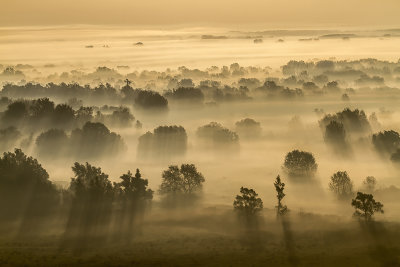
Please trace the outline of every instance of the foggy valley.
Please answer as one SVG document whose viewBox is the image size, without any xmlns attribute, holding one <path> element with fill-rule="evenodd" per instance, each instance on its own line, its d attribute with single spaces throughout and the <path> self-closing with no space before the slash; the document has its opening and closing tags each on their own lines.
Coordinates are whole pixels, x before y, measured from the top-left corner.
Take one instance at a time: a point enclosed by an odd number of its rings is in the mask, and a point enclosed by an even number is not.
<svg viewBox="0 0 400 267">
<path fill-rule="evenodd" d="M 346 27 L 280 28 L 163 26 L 68 25 L 24 26 L 0 26 L 0 266 L 400 266 L 400 59 L 399 55 L 400 29 L 392 27 Z"/>
</svg>

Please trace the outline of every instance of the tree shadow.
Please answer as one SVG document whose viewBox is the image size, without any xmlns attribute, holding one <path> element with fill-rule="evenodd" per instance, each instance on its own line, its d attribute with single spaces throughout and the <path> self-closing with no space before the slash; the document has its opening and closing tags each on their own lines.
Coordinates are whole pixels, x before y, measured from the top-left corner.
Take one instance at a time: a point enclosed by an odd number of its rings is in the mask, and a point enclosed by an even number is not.
<svg viewBox="0 0 400 267">
<path fill-rule="evenodd" d="M 288 261 L 291 266 L 298 266 L 299 264 L 299 260 L 297 256 L 296 255 L 295 248 L 295 244 L 293 236 L 293 233 L 291 229 L 291 223 L 288 217 L 284 215 L 283 216 L 279 216 L 279 219 L 281 223 L 282 227 L 285 246 L 288 256 Z"/>
<path fill-rule="evenodd" d="M 382 222 L 360 220 L 359 223 L 362 231 L 367 238 L 369 242 L 372 246 L 370 249 L 370 257 L 379 262 L 380 262 L 381 266 L 400 266 L 400 263 L 398 258 L 399 252 L 398 248 L 393 248 L 391 242 L 390 238 L 390 234 Z"/>
</svg>

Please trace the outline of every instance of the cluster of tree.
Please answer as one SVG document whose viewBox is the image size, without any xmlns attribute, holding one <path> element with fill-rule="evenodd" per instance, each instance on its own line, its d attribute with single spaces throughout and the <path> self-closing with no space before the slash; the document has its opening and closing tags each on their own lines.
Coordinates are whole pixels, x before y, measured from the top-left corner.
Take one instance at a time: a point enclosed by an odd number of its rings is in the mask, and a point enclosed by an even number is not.
<svg viewBox="0 0 400 267">
<path fill-rule="evenodd" d="M 304 91 L 298 88 L 292 89 L 279 85 L 276 84 L 276 81 L 269 79 L 267 79 L 263 86 L 258 87 L 253 90 L 257 94 L 261 94 L 259 93 L 266 94 L 268 97 L 273 98 L 277 98 L 275 97 L 286 99 L 291 99 L 300 98 L 304 96 L 303 92 Z"/>
<path fill-rule="evenodd" d="M 138 150 L 138 156 L 141 158 L 170 158 L 174 156 L 181 156 L 185 154 L 187 147 L 187 134 L 185 130 L 182 126 L 175 126 L 160 126 L 154 129 L 153 133 L 148 132 L 143 135 L 139 137 Z"/>
<path fill-rule="evenodd" d="M 26 156 L 19 148 L 13 152 L 4 153 L 0 160 L 0 206 L 2 211 L 0 217 L 0 222 L 22 220 L 22 230 L 34 230 L 57 216 L 67 217 L 66 236 L 75 236 L 82 240 L 90 236 L 98 236 L 108 232 L 111 225 L 115 228 L 114 232 L 118 238 L 127 238 L 139 230 L 144 214 L 150 207 L 154 192 L 148 188 L 148 180 L 143 178 L 139 170 L 133 175 L 130 171 L 120 176 L 119 181 L 112 183 L 107 175 L 101 169 L 88 163 L 82 164 L 75 162 L 72 168 L 74 175 L 67 189 L 59 188 L 49 180 L 49 175 L 36 159 Z M 162 203 L 169 208 L 180 208 L 193 206 L 201 196 L 204 177 L 197 169 L 194 164 L 183 164 L 179 167 L 171 164 L 162 174 L 162 182 L 158 191 L 161 196 Z"/>
<path fill-rule="evenodd" d="M 135 107 L 141 109 L 146 109 L 159 110 L 163 111 L 168 109 L 168 100 L 163 96 L 159 93 L 154 91 L 148 90 L 138 89 L 134 89 L 128 85 L 126 85 L 120 90 L 123 96 L 123 100 L 122 98 L 123 103 L 127 103 L 131 104 Z"/>
<path fill-rule="evenodd" d="M 179 101 L 183 101 L 187 102 L 191 104 L 202 104 L 204 100 L 204 95 L 202 91 L 200 89 L 191 87 L 180 87 L 177 89 L 170 90 L 164 93 L 164 96 L 168 99 Z"/>
<path fill-rule="evenodd" d="M 212 122 L 208 124 L 200 127 L 199 127 L 197 131 L 197 136 L 207 144 L 217 147 L 234 148 L 238 148 L 239 144 L 239 136 L 234 132 L 224 127 L 220 124 L 216 122 Z"/>
<path fill-rule="evenodd" d="M 23 127 L 33 130 L 52 128 L 58 128 L 68 130 L 76 127 L 80 127 L 88 121 L 93 121 L 105 123 L 110 126 L 121 127 L 129 127 L 135 119 L 128 108 L 124 107 L 115 107 L 111 114 L 103 114 L 99 109 L 94 116 L 94 107 L 81 107 L 75 111 L 69 104 L 56 104 L 48 98 L 41 98 L 34 100 L 17 100 L 10 103 L 1 115 L 1 123 L 6 126 Z"/>
<path fill-rule="evenodd" d="M 19 81 L 25 78 L 25 77 L 24 73 L 20 70 L 16 69 L 13 67 L 6 67 L 0 74 L 0 81 Z"/>
<path fill-rule="evenodd" d="M 302 74 L 318 76 L 322 75 L 332 79 L 338 78 L 345 79 L 358 79 L 362 85 L 368 85 L 376 83 L 383 83 L 383 77 L 390 77 L 398 72 L 399 66 L 399 62 L 391 62 L 378 60 L 369 58 L 370 59 L 363 59 L 351 61 L 344 60 L 342 61 L 337 61 L 325 60 L 314 62 L 296 61 L 292 60 L 282 67 L 282 73 L 285 75 L 301 76 Z"/>
<path fill-rule="evenodd" d="M 140 109 L 151 109 L 155 108 L 160 109 L 166 109 L 168 106 L 168 100 L 157 92 L 149 90 L 135 89 L 128 85 L 124 86 L 121 90 L 118 90 L 110 84 L 101 84 L 93 88 L 88 85 L 83 86 L 76 83 L 69 84 L 63 83 L 59 84 L 49 83 L 45 85 L 28 83 L 24 85 L 5 84 L 0 96 L 18 99 L 19 98 L 48 98 L 57 99 L 61 101 L 66 101 L 69 99 L 80 99 L 88 103 L 109 103 L 120 104 L 124 103 Z"/>
<path fill-rule="evenodd" d="M 344 110 L 335 114 L 328 114 L 323 117 L 319 122 L 320 128 L 325 129 L 329 125 L 331 121 L 335 121 L 343 125 L 344 129 L 347 133 L 363 133 L 371 131 L 371 127 L 369 122 L 364 111 L 357 109 L 352 110 L 346 107 Z"/>
<path fill-rule="evenodd" d="M 238 213 L 240 219 L 244 221 L 248 227 L 255 227 L 259 216 L 263 208 L 263 202 L 254 189 L 242 187 L 240 189 L 240 195 L 237 195 L 233 203 L 234 210 Z M 367 222 L 372 220 L 372 217 L 375 212 L 383 213 L 383 204 L 374 200 L 373 194 L 358 192 L 355 198 L 351 200 L 351 205 L 356 209 L 352 216 L 362 219 Z M 353 185 L 347 173 L 339 171 L 332 176 L 329 186 L 332 191 L 336 194 L 339 199 L 347 201 L 352 198 L 354 194 L 353 189 Z M 287 222 L 284 217 L 289 211 L 286 205 L 281 202 L 286 195 L 284 192 L 285 186 L 279 174 L 274 181 L 274 186 L 276 191 L 277 205 L 275 206 L 278 219 L 283 219 L 284 228 Z M 364 182 L 365 187 L 367 190 L 375 187 L 376 181 L 374 177 L 367 177 Z M 286 232 L 288 229 L 284 229 Z"/>
<path fill-rule="evenodd" d="M 78 237 L 83 240 L 87 237 L 98 236 L 107 231 L 111 223 L 115 221 L 115 233 L 118 238 L 127 238 L 128 240 L 136 233 L 144 215 L 150 204 L 153 197 L 153 191 L 148 188 L 148 179 L 143 179 L 138 168 L 134 177 L 130 171 L 120 176 L 120 182 L 111 183 L 108 175 L 102 172 L 101 168 L 94 167 L 87 163 L 83 164 L 75 163 L 72 169 L 75 175 L 71 180 L 68 190 L 64 193 L 69 209 L 68 221 L 65 235 Z"/>
<path fill-rule="evenodd" d="M 87 122 L 82 128 L 78 128 L 72 131 L 70 137 L 66 133 L 64 130 L 58 129 L 51 129 L 40 134 L 36 140 L 36 146 L 38 154 L 42 157 L 53 159 L 58 157 L 56 156 L 72 156 L 78 159 L 89 159 L 100 158 L 106 156 L 114 156 L 122 152 L 126 149 L 124 142 L 119 135 L 109 130 L 104 124 L 97 122 Z"/>
<path fill-rule="evenodd" d="M 388 130 L 390 131 L 385 131 L 377 133 L 372 135 L 372 143 L 377 152 L 381 154 L 382 157 L 386 157 L 389 155 L 392 162 L 399 164 L 400 162 L 400 137 L 399 133 L 393 130 Z"/>
<path fill-rule="evenodd" d="M 165 94 L 166 97 L 172 100 L 185 100 L 192 103 L 202 103 L 204 100 L 216 102 L 246 101 L 252 99 L 249 95 L 250 92 L 247 86 L 237 86 L 222 85 L 221 82 L 212 80 L 204 80 L 200 81 L 198 86 L 196 86 L 191 79 L 183 79 L 179 81 L 172 79 L 168 85 L 169 89 Z M 175 85 L 170 84 L 172 80 Z"/>
</svg>

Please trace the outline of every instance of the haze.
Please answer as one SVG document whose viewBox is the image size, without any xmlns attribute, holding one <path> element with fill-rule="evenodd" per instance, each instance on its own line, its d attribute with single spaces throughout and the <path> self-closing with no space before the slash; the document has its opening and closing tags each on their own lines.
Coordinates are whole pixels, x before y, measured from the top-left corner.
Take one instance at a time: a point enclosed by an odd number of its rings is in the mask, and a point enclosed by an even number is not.
<svg viewBox="0 0 400 267">
<path fill-rule="evenodd" d="M 398 12 L 400 4 L 397 0 L 328 0 L 324 1 L 312 0 L 303 0 L 299 1 L 287 0 L 276 1 L 272 0 L 261 1 L 257 0 L 244 1 L 240 0 L 230 1 L 226 0 L 214 1 L 209 0 L 197 1 L 189 1 L 177 0 L 165 1 L 161 0 L 145 1 L 116 0 L 112 1 L 100 0 L 95 2 L 87 0 L 61 0 L 57 1 L 45 0 L 34 1 L 24 0 L 7 1 L 1 0 L 2 14 L 0 21 L 0 25 L 5 26 L 23 25 L 28 26 L 36 25 L 91 24 L 105 25 L 114 24 L 134 26 L 157 25 L 165 27 L 177 24 L 182 25 L 206 25 L 210 26 L 223 25 L 238 26 L 255 25 L 279 27 L 312 27 L 324 25 L 329 26 L 397 26 L 399 22 Z"/>
<path fill-rule="evenodd" d="M 184 1 L 70 0 L 0 1 L 1 12 L 0 21 L 0 266 L 13 266 L 400 266 L 400 52 L 400 5 L 397 0 L 277 1 Z"/>
</svg>

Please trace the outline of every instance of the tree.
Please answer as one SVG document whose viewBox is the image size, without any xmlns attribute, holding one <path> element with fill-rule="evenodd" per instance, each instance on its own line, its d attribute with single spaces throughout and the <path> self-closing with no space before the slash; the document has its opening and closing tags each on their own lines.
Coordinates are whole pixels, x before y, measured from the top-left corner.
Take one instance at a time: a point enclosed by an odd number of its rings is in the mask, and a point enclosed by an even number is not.
<svg viewBox="0 0 400 267">
<path fill-rule="evenodd" d="M 49 180 L 49 176 L 47 172 L 36 159 L 27 156 L 19 149 L 15 149 L 14 153 L 10 152 L 4 153 L 0 160 L 0 199 L 1 217 L 9 217 L 14 218 L 17 216 L 23 216 L 20 218 L 28 218 L 32 216 L 40 217 L 47 214 L 57 206 L 59 198 L 58 192 L 53 183 Z"/>
<path fill-rule="evenodd" d="M 128 107 L 120 107 L 116 110 L 114 110 L 110 117 L 110 123 L 119 127 L 130 127 L 135 119 L 135 118 L 131 113 Z"/>
<path fill-rule="evenodd" d="M 323 129 L 332 121 L 336 121 L 342 123 L 346 132 L 351 133 L 356 133 L 369 132 L 371 129 L 371 127 L 364 111 L 357 109 L 351 110 L 347 108 L 342 111 L 335 114 L 328 114 L 323 117 L 319 122 L 320 127 Z"/>
<path fill-rule="evenodd" d="M 324 138 L 325 142 L 333 148 L 334 152 L 340 155 L 346 155 L 350 152 L 350 148 L 347 142 L 346 137 L 346 131 L 345 131 L 343 123 L 333 120 L 325 127 L 325 131 Z"/>
<path fill-rule="evenodd" d="M 333 120 L 326 126 L 325 130 L 325 134 L 324 136 L 325 142 L 336 145 L 345 146 L 346 144 L 346 131 L 345 131 L 343 123 L 338 122 Z"/>
<path fill-rule="evenodd" d="M 212 122 L 208 124 L 198 128 L 197 132 L 197 136 L 202 139 L 206 141 L 210 142 L 214 145 L 238 145 L 239 141 L 239 136 L 235 133 L 224 127 L 220 124 L 216 122 Z"/>
<path fill-rule="evenodd" d="M 186 204 L 185 201 L 189 203 L 197 198 L 202 189 L 202 185 L 205 180 L 203 175 L 198 171 L 194 164 L 182 164 L 180 168 L 176 165 L 169 166 L 168 170 L 165 170 L 162 175 L 162 182 L 160 186 L 159 193 L 164 197 L 167 204 L 177 205 L 177 204 Z"/>
<path fill-rule="evenodd" d="M 179 100 L 186 101 L 192 104 L 200 104 L 202 103 L 204 99 L 204 95 L 202 91 L 200 89 L 191 87 L 179 87 L 178 89 L 174 89 L 170 91 L 168 91 L 163 95 L 166 97 L 175 100 Z"/>
<path fill-rule="evenodd" d="M 294 177 L 313 177 L 315 174 L 318 166 L 312 153 L 298 150 L 293 150 L 286 155 L 284 163 L 283 168 L 288 174 L 289 176 Z"/>
<path fill-rule="evenodd" d="M 374 146 L 377 151 L 383 154 L 391 154 L 395 152 L 399 147 L 400 149 L 400 136 L 398 132 L 392 130 L 381 132 L 372 135 L 372 142 Z"/>
<path fill-rule="evenodd" d="M 110 199 L 113 194 L 113 188 L 111 183 L 108 178 L 108 175 L 103 173 L 100 168 L 95 167 L 86 162 L 86 164 L 80 164 L 76 161 L 72 167 L 75 177 L 71 178 L 70 187 L 71 192 L 75 195 L 76 198 L 81 199 L 88 200 L 92 202 L 105 199 L 105 198 Z"/>
<path fill-rule="evenodd" d="M 336 194 L 336 196 L 340 199 L 346 199 L 352 196 L 353 194 L 353 184 L 351 180 L 346 171 L 338 171 L 331 176 L 331 180 L 329 184 L 329 187 L 332 192 Z"/>
<path fill-rule="evenodd" d="M 77 156 L 84 159 L 93 158 L 98 158 L 106 156 L 113 156 L 121 152 L 125 149 L 125 145 L 121 136 L 115 133 L 110 131 L 104 124 L 98 123 L 86 122 L 82 129 L 76 129 L 72 131 L 71 136 L 71 143 L 73 151 Z"/>
<path fill-rule="evenodd" d="M 74 175 L 70 182 L 69 191 L 72 197 L 72 200 L 69 219 L 67 225 L 67 233 L 70 234 L 74 233 L 83 241 L 90 236 L 96 236 L 103 235 L 108 227 L 110 222 L 114 193 L 114 189 L 109 179 L 107 174 L 103 173 L 101 169 L 93 166 L 88 163 L 82 164 L 75 162 L 72 168 Z"/>
<path fill-rule="evenodd" d="M 151 200 L 153 197 L 153 192 L 151 189 L 147 189 L 148 184 L 148 180 L 142 178 L 141 174 L 139 169 L 137 169 L 134 177 L 129 170 L 127 174 L 123 174 L 120 178 L 122 181 L 118 183 L 115 183 L 116 190 L 119 192 L 119 196 L 125 199 L 127 199 L 140 202 L 145 201 Z"/>
<path fill-rule="evenodd" d="M 363 182 L 363 184 L 365 188 L 368 192 L 373 192 L 375 189 L 377 182 L 376 178 L 372 176 L 367 176 Z"/>
<path fill-rule="evenodd" d="M 355 199 L 352 199 L 351 205 L 356 209 L 353 215 L 360 218 L 364 218 L 364 220 L 369 221 L 371 220 L 373 215 L 375 212 L 384 213 L 383 206 L 384 205 L 379 202 L 375 201 L 372 194 L 366 194 L 361 192 L 357 192 L 357 195 Z"/>
<path fill-rule="evenodd" d="M 287 206 L 282 204 L 282 200 L 285 196 L 284 189 L 285 185 L 286 184 L 282 182 L 280 176 L 278 175 L 274 183 L 275 188 L 277 193 L 278 205 L 276 206 L 277 210 L 277 215 L 278 217 L 285 214 L 288 211 Z"/>
<path fill-rule="evenodd" d="M 137 168 L 134 177 L 130 171 L 126 174 L 120 176 L 121 181 L 118 183 L 114 183 L 114 187 L 117 194 L 117 209 L 115 213 L 117 217 L 116 223 L 118 228 L 117 230 L 120 234 L 119 238 L 124 237 L 130 239 L 131 235 L 135 230 L 139 230 L 145 212 L 153 197 L 153 191 L 147 188 L 148 186 L 148 180 L 142 178 L 140 171 Z"/>
<path fill-rule="evenodd" d="M 168 108 L 168 100 L 157 92 L 149 90 L 146 90 L 136 89 L 132 91 L 131 95 L 126 98 L 126 102 L 127 101 L 133 100 L 135 107 L 141 108 L 144 109 L 150 109 L 167 110 Z"/>
<path fill-rule="evenodd" d="M 51 157 L 52 159 L 56 159 L 56 156 L 65 155 L 67 151 L 66 150 L 69 146 L 69 138 L 63 130 L 57 129 L 51 129 L 42 133 L 37 137 L 36 142 L 37 149 L 40 156 L 47 157 Z"/>
<path fill-rule="evenodd" d="M 247 138 L 255 137 L 259 137 L 261 135 L 261 131 L 262 131 L 260 123 L 250 118 L 245 118 L 235 123 L 236 128 L 236 132 L 238 132 L 240 136 L 243 136 Z"/>
<path fill-rule="evenodd" d="M 3 114 L 2 118 L 3 122 L 7 125 L 11 125 L 15 126 L 24 119 L 28 117 L 28 111 L 27 104 L 24 102 L 20 101 L 16 101 L 8 105 L 6 110 Z"/>
<path fill-rule="evenodd" d="M 143 135 L 139 137 L 138 149 L 138 153 L 140 157 L 152 156 L 152 158 L 171 158 L 169 157 L 184 155 L 186 151 L 187 147 L 187 135 L 186 130 L 181 126 L 175 126 L 160 126 L 154 129 L 154 133 L 148 132 Z"/>
<path fill-rule="evenodd" d="M 241 195 L 237 195 L 233 203 L 234 209 L 241 215 L 243 215 L 248 218 L 253 217 L 259 213 L 262 209 L 263 207 L 263 203 L 261 199 L 262 198 L 259 198 L 257 193 L 252 189 L 241 187 L 240 191 Z"/>
<path fill-rule="evenodd" d="M 60 104 L 55 107 L 53 115 L 53 123 L 60 127 L 67 128 L 71 126 L 75 119 L 75 112 L 72 108 L 72 107 L 66 104 Z"/>
<path fill-rule="evenodd" d="M 40 99 L 33 100 L 31 105 L 30 107 L 31 117 L 33 120 L 37 120 L 48 119 L 50 118 L 54 111 L 54 102 L 50 101 L 49 98 L 38 98 Z"/>
</svg>

